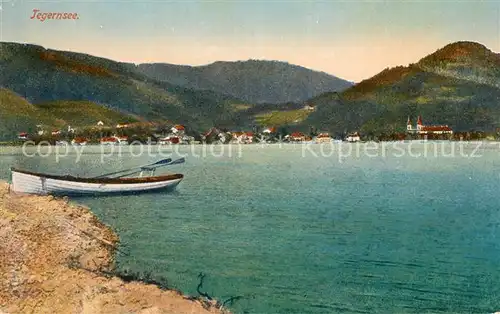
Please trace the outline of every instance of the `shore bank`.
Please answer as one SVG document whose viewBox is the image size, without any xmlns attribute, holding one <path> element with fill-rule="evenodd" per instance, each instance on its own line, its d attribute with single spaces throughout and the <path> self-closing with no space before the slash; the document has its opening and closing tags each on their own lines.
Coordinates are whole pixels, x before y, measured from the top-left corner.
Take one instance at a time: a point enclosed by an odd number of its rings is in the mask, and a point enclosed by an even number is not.
<svg viewBox="0 0 500 314">
<path fill-rule="evenodd" d="M 21 196 L 9 192 L 9 184 L 0 181 L 0 272 L 2 278 L 0 284 L 0 313 L 140 313 L 144 314 L 163 313 L 187 314 L 208 313 L 229 313 L 218 307 L 214 301 L 202 301 L 187 297 L 174 290 L 162 290 L 158 286 L 139 282 L 125 282 L 120 278 L 112 275 L 119 238 L 109 227 L 100 222 L 94 214 L 86 207 L 70 204 L 67 199 L 57 199 L 50 196 Z"/>
</svg>

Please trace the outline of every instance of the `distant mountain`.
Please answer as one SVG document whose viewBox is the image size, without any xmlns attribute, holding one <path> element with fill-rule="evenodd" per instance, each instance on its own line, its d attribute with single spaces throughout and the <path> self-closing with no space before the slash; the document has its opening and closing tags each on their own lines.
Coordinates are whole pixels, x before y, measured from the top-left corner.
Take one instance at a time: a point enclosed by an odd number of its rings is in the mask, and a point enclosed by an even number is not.
<svg viewBox="0 0 500 314">
<path fill-rule="evenodd" d="M 243 113 L 242 108 L 248 108 L 252 106 L 232 97 L 210 91 L 199 91 L 153 80 L 138 72 L 133 64 L 117 62 L 84 54 L 52 50 L 34 45 L 1 42 L 0 47 L 0 87 L 6 88 L 23 97 L 27 102 L 35 105 L 50 101 L 88 101 L 127 115 L 132 114 L 148 120 L 166 120 L 184 124 L 190 129 L 198 131 L 206 130 L 213 126 L 224 127 L 232 127 L 250 123 Z M 6 116 L 0 116 L 0 124 L 5 124 Z"/>
<path fill-rule="evenodd" d="M 238 62 L 219 62 L 203 67 L 187 67 L 167 65 L 139 65 L 117 62 L 84 54 L 51 50 L 39 46 L 14 43 L 0 43 L 0 138 L 11 137 L 21 131 L 29 131 L 39 124 L 46 124 L 57 127 L 67 124 L 76 125 L 80 120 L 88 124 L 97 119 L 108 119 L 113 123 L 119 120 L 132 119 L 151 121 L 169 121 L 186 125 L 193 132 L 205 131 L 212 127 L 248 130 L 255 124 L 266 126 L 286 125 L 307 130 L 312 126 L 335 134 L 357 130 L 366 133 L 405 131 L 407 117 L 423 116 L 425 124 L 447 124 L 456 130 L 490 130 L 500 127 L 500 55 L 477 43 L 458 42 L 446 46 L 414 64 L 387 69 L 372 77 L 342 91 L 324 93 L 305 102 L 316 107 L 315 111 L 305 111 L 303 97 L 308 93 L 314 94 L 331 83 L 330 76 L 281 62 L 254 61 Z M 170 68 L 160 73 L 178 73 L 156 78 L 149 70 Z M 236 98 L 235 94 L 264 102 L 257 104 Z M 278 100 L 287 95 L 298 101 L 264 101 L 271 99 Z"/>
<path fill-rule="evenodd" d="M 202 90 L 209 90 L 229 95 L 251 103 L 274 103 L 301 102 L 326 92 L 342 91 L 350 87 L 354 84 L 323 72 L 316 71 L 283 62 L 271 61 L 249 60 L 250 61 L 226 62 L 216 62 L 209 65 L 196 67 L 157 63 L 153 64 L 139 64 L 138 71 L 153 79 L 184 87 Z"/>
<path fill-rule="evenodd" d="M 310 103 L 317 105 L 317 110 L 308 117 L 301 126 L 305 129 L 311 125 L 336 133 L 359 130 L 365 133 L 404 131 L 406 127 L 406 122 L 408 115 L 415 120 L 418 115 L 422 115 L 426 124 L 448 124 L 456 130 L 490 130 L 500 127 L 500 55 L 492 52 L 483 45 L 472 42 L 458 42 L 448 45 L 414 64 L 387 69 L 369 79 L 365 80 L 341 93 L 326 93 L 310 100 Z"/>
<path fill-rule="evenodd" d="M 470 42 L 457 42 L 457 43 L 446 46 L 433 54 L 422 59 L 418 64 L 419 67 L 427 71 L 435 73 L 443 76 L 471 81 L 480 84 L 490 85 L 496 87 L 500 87 L 500 54 L 494 53 L 481 44 Z"/>
</svg>

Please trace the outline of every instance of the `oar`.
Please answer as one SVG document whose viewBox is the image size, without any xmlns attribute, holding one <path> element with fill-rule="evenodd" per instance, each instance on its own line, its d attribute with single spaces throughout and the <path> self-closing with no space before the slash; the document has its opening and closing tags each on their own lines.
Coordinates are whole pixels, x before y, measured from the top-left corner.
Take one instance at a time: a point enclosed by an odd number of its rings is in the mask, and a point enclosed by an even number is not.
<svg viewBox="0 0 500 314">
<path fill-rule="evenodd" d="M 120 178 L 128 176 L 145 171 L 153 171 L 160 167 L 172 165 L 176 164 L 180 164 L 185 162 L 185 158 L 181 158 L 174 161 L 168 163 L 154 164 L 154 166 L 148 166 L 140 168 L 140 170 L 138 170 L 125 174 L 116 177 L 116 178 Z"/>
<path fill-rule="evenodd" d="M 180 164 L 185 162 L 185 158 L 179 158 L 179 159 L 172 161 L 171 161 L 167 163 L 158 164 L 154 164 L 146 166 L 141 167 L 141 169 L 146 170 L 150 170 L 165 166 L 173 165 L 176 164 Z"/>
<path fill-rule="evenodd" d="M 158 166 L 165 165 L 173 161 L 172 160 L 171 158 L 167 158 L 156 162 L 154 163 L 142 166 L 136 167 L 131 168 L 110 173 L 109 173 L 94 177 L 95 178 L 101 178 L 130 171 L 137 169 L 140 169 L 145 167 Z"/>
<path fill-rule="evenodd" d="M 173 161 L 167 164 L 169 165 L 180 164 L 185 162 L 185 158 L 180 158 L 178 159 Z"/>
</svg>

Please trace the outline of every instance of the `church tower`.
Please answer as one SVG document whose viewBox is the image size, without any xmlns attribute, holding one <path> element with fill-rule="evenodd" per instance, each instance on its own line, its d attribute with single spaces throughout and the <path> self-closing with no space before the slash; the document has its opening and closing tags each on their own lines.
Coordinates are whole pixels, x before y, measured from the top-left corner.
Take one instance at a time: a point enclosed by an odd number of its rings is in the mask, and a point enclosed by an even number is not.
<svg viewBox="0 0 500 314">
<path fill-rule="evenodd" d="M 407 126 L 407 131 L 412 131 L 412 127 L 410 118 L 408 115 Z"/>
<path fill-rule="evenodd" d="M 423 125 L 422 120 L 420 115 L 418 116 L 417 125 L 417 130 L 420 131 L 423 127 Z"/>
</svg>

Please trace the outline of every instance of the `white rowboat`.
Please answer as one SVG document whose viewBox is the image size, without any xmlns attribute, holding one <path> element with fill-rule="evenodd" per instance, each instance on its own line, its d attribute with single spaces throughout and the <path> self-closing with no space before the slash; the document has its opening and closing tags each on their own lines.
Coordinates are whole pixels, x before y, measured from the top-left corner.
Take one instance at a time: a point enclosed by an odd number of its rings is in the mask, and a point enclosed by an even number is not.
<svg viewBox="0 0 500 314">
<path fill-rule="evenodd" d="M 160 176 L 124 178 L 82 178 L 71 176 L 50 175 L 22 170 L 12 168 L 12 191 L 20 193 L 46 195 L 50 194 L 59 195 L 82 195 L 111 194 L 116 193 L 120 194 L 131 193 L 139 193 L 163 190 L 170 190 L 175 188 L 183 178 L 183 174 L 176 174 Z"/>
</svg>

